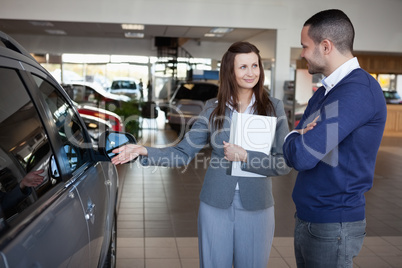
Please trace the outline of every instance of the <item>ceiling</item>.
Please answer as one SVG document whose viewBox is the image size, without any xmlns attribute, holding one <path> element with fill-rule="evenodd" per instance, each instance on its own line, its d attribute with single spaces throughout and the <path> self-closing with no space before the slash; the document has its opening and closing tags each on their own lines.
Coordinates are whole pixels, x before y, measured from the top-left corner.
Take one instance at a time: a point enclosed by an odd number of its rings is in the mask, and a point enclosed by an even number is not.
<svg viewBox="0 0 402 268">
<path fill-rule="evenodd" d="M 192 39 L 198 41 L 223 42 L 232 43 L 241 40 L 245 40 L 267 31 L 266 29 L 235 28 L 230 32 L 225 34 L 220 37 L 205 37 L 205 34 L 210 32 L 211 27 L 177 26 L 155 25 L 145 25 L 144 31 L 134 30 L 123 30 L 121 24 L 113 23 L 99 23 L 77 22 L 47 21 L 40 21 L 0 19 L 0 30 L 10 35 L 34 35 L 57 36 L 57 35 L 70 37 L 115 38 L 125 39 L 125 32 L 145 33 L 143 39 L 152 39 L 155 37 L 177 37 L 185 39 Z"/>
</svg>

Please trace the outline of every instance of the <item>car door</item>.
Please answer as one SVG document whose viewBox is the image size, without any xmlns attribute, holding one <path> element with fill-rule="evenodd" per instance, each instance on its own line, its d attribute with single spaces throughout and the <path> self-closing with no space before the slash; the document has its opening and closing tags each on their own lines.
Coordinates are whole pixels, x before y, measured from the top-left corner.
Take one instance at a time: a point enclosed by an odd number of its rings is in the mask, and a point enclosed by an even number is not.
<svg viewBox="0 0 402 268">
<path fill-rule="evenodd" d="M 77 185 L 71 179 L 66 177 L 67 171 L 65 160 L 67 153 L 59 145 L 53 134 L 55 125 L 46 118 L 45 111 L 51 114 L 38 100 L 38 96 L 27 89 L 33 85 L 29 83 L 29 75 L 23 70 L 32 68 L 20 63 L 2 59 L 0 66 L 0 108 L 0 164 L 1 170 L 0 181 L 4 189 L 3 195 L 10 195 L 14 189 L 18 190 L 19 185 L 28 172 L 43 169 L 44 183 L 32 189 L 28 196 L 5 208 L 2 202 L 0 236 L 0 253 L 3 267 L 78 267 L 89 266 L 90 260 L 90 254 L 88 226 Z M 35 161 L 31 160 L 31 156 L 35 156 Z M 76 160 L 75 166 L 79 166 Z"/>
<path fill-rule="evenodd" d="M 107 162 L 98 162 L 96 165 L 88 169 L 77 184 L 77 189 L 80 195 L 84 208 L 89 229 L 90 243 L 90 259 L 91 267 L 96 267 L 98 263 L 103 263 L 108 252 L 108 247 L 109 243 L 105 242 L 110 240 L 110 232 L 107 230 L 111 230 L 115 215 L 114 213 L 115 209 L 116 192 L 117 182 L 115 179 L 117 176 L 116 169 Z"/>
<path fill-rule="evenodd" d="M 95 153 L 93 149 L 93 145 L 85 128 L 76 111 L 61 92 L 53 85 L 38 75 L 34 73 L 33 78 L 38 87 L 46 107 L 48 107 L 55 126 L 65 154 L 64 162 L 67 164 L 67 171 L 72 177 L 70 180 L 80 199 L 89 236 L 89 266 L 94 267 L 98 266 L 99 262 L 103 262 L 107 253 L 110 239 L 111 226 L 114 220 L 115 205 L 117 189 L 117 171 L 113 164 L 105 157 Z"/>
</svg>

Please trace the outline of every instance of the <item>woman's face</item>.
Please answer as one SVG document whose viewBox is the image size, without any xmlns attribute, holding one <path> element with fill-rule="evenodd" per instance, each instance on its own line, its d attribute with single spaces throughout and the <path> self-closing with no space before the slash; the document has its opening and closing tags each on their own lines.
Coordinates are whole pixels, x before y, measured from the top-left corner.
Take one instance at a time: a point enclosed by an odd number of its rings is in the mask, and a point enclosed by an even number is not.
<svg viewBox="0 0 402 268">
<path fill-rule="evenodd" d="M 258 83 L 260 74 L 260 67 L 258 63 L 258 55 L 253 52 L 249 53 L 244 53 L 236 55 L 234 61 L 234 66 L 236 81 L 240 90 L 245 89 L 253 89 L 256 84 Z"/>
</svg>

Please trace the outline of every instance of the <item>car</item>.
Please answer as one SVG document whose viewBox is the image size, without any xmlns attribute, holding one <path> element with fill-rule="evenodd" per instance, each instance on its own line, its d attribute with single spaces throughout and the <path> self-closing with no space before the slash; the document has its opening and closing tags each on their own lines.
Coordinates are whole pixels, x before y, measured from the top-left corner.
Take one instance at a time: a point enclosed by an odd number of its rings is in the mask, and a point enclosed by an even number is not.
<svg viewBox="0 0 402 268">
<path fill-rule="evenodd" d="M 86 75 L 85 77 L 85 81 L 95 83 L 99 85 L 104 89 L 105 89 L 109 88 L 111 83 L 109 79 L 103 75 L 96 74 L 94 75 Z"/>
<path fill-rule="evenodd" d="M 77 105 L 77 109 L 81 116 L 86 115 L 90 116 L 94 116 L 107 121 L 108 124 L 110 124 L 112 130 L 117 131 L 124 132 L 125 130 L 125 126 L 124 126 L 122 118 L 117 114 L 108 110 L 88 105 Z"/>
<path fill-rule="evenodd" d="M 114 104 L 116 106 L 120 108 L 121 102 L 127 102 L 131 101 L 131 98 L 127 96 L 112 93 L 107 91 L 100 85 L 96 83 L 92 82 L 73 82 L 75 83 L 62 84 L 63 87 L 69 95 L 71 99 L 80 104 L 85 104 L 106 107 L 110 104 Z"/>
<path fill-rule="evenodd" d="M 97 149 L 99 145 L 99 138 L 100 136 L 103 132 L 112 130 L 112 125 L 107 121 L 103 119 L 98 117 L 85 114 L 80 114 L 80 116 L 84 122 L 85 125 L 87 129 L 89 135 L 92 141 L 93 147 Z"/>
<path fill-rule="evenodd" d="M 121 95 L 127 96 L 135 100 L 139 100 L 143 98 L 143 88 L 139 86 L 140 82 L 136 80 L 131 78 L 119 78 L 113 80 L 111 86 L 108 91 L 111 93 Z"/>
<path fill-rule="evenodd" d="M 388 104 L 402 104 L 402 99 L 398 93 L 397 91 L 387 91 L 383 90 L 384 97 L 385 97 L 387 105 Z"/>
<path fill-rule="evenodd" d="M 118 200 L 119 180 L 117 169 L 110 161 L 111 152 L 106 150 L 128 142 L 135 144 L 135 139 L 131 134 L 119 132 L 107 131 L 99 136 L 99 147 L 95 149 L 84 119 L 80 116 L 66 92 L 47 70 L 43 67 L 17 42 L 5 33 L 0 32 L 0 119 L 0 252 L 0 267 L 72 267 L 116 267 L 116 220 Z M 26 178 L 34 172 L 41 172 L 44 181 L 35 187 L 24 187 Z"/>
<path fill-rule="evenodd" d="M 167 116 L 168 123 L 172 129 L 180 135 L 186 132 L 192 125 L 205 106 L 206 101 L 217 97 L 219 85 L 211 82 L 195 81 L 185 82 L 181 81 L 178 85 L 174 92 L 172 97 L 169 102 L 169 109 Z"/>
</svg>

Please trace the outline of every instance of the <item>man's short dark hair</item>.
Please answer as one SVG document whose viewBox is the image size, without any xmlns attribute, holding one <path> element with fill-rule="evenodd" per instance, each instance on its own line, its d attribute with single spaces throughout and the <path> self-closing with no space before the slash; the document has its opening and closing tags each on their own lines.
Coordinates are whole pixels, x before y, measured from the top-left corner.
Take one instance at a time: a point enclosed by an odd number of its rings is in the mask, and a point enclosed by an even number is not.
<svg viewBox="0 0 402 268">
<path fill-rule="evenodd" d="M 317 44 L 326 39 L 330 40 L 338 50 L 342 53 L 353 52 L 353 46 L 354 38 L 355 34 L 353 25 L 349 18 L 343 11 L 335 9 L 331 9 L 322 11 L 314 15 L 305 22 L 303 26 L 310 26 L 308 33 L 309 37 Z"/>
</svg>

